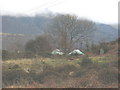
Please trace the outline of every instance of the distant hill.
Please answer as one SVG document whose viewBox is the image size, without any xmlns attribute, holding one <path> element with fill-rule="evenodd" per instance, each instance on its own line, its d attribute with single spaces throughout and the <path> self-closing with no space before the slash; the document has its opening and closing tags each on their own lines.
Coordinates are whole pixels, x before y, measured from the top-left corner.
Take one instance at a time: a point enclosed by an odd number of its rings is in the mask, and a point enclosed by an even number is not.
<svg viewBox="0 0 120 90">
<path fill-rule="evenodd" d="M 2 35 L 2 49 L 6 50 L 13 51 L 17 50 L 24 51 L 24 46 L 26 43 L 27 42 L 30 40 L 35 39 L 36 36 L 32 35 L 27 35 L 17 34 L 3 33 L 1 34 L 0 35 Z M 0 37 L 0 39 L 1 39 L 1 38 Z"/>
<path fill-rule="evenodd" d="M 3 33 L 7 33 L 22 34 L 32 35 L 35 34 L 39 34 L 43 32 L 45 26 L 49 23 L 51 18 L 47 17 L 40 16 L 32 17 L 20 17 L 6 16 L 2 16 L 2 31 Z"/>
<path fill-rule="evenodd" d="M 116 29 L 118 29 L 118 35 L 120 38 L 120 24 L 113 24 L 112 26 Z"/>
<path fill-rule="evenodd" d="M 97 42 L 105 41 L 106 42 L 112 41 L 116 39 L 117 39 L 118 35 L 118 30 L 110 25 L 102 24 L 97 24 L 97 29 L 94 34 L 95 34 L 93 38 L 94 41 Z"/>
<path fill-rule="evenodd" d="M 10 47 L 11 45 L 14 49 L 13 44 L 14 44 L 18 42 L 20 44 L 25 45 L 25 44 L 28 40 L 33 39 L 37 36 L 41 34 L 42 34 L 45 29 L 46 25 L 48 25 L 51 21 L 52 17 L 43 16 L 39 15 L 41 16 L 31 17 L 23 16 L 19 17 L 11 16 L 2 16 L 2 33 L 7 33 L 11 35 L 2 35 L 3 37 L 3 47 L 4 49 L 8 49 L 8 46 L 10 50 L 11 49 Z M 94 41 L 94 43 L 97 43 L 101 41 L 112 41 L 116 39 L 117 39 L 118 32 L 117 28 L 112 27 L 114 26 L 99 23 L 95 24 L 97 25 L 97 29 L 94 34 L 95 34 L 92 38 Z"/>
</svg>

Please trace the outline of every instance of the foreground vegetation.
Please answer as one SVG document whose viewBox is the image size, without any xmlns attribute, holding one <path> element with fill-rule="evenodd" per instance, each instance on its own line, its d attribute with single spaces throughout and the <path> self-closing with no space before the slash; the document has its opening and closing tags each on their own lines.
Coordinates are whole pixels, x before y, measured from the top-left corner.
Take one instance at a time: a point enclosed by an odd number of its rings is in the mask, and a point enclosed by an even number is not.
<svg viewBox="0 0 120 90">
<path fill-rule="evenodd" d="M 12 88 L 19 88 L 23 87 L 32 88 L 53 88 L 55 87 L 60 88 L 58 87 L 68 88 L 108 88 L 106 87 L 113 88 L 118 87 L 118 68 L 117 55 L 114 55 L 110 56 L 96 56 L 92 57 L 88 56 L 76 57 L 68 57 L 70 58 L 65 57 L 43 58 L 42 57 L 31 59 L 11 60 L 9 60 L 3 61 L 3 87 Z"/>
<path fill-rule="evenodd" d="M 8 55 L 12 56 L 14 55 L 4 52 L 3 54 L 4 58 L 3 63 L 3 71 L 2 75 L 3 81 L 3 87 L 6 88 L 117 88 L 118 86 L 118 56 L 119 52 L 117 47 L 119 47 L 120 45 L 117 44 L 117 41 L 113 41 L 115 42 L 107 43 L 103 43 L 97 46 L 92 46 L 92 49 L 87 50 L 85 53 L 85 55 L 77 56 L 52 56 L 47 53 L 34 57 L 33 56 L 24 58 L 23 57 L 11 58 L 5 57 Z M 100 51 L 101 47 L 104 51 L 104 53 L 100 53 Z"/>
</svg>

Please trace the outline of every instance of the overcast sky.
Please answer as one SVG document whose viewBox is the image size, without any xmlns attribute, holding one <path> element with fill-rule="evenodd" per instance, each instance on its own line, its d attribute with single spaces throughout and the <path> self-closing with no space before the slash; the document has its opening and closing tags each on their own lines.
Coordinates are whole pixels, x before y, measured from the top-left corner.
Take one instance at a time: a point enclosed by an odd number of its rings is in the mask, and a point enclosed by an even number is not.
<svg viewBox="0 0 120 90">
<path fill-rule="evenodd" d="M 108 24 L 115 23 L 119 22 L 118 21 L 118 1 L 120 0 L 0 0 L 0 10 L 2 15 L 8 14 L 11 15 L 34 15 L 40 13 L 52 12 L 55 13 L 66 13 L 75 14 L 79 16 L 79 17 L 83 17 L 94 21 Z"/>
</svg>

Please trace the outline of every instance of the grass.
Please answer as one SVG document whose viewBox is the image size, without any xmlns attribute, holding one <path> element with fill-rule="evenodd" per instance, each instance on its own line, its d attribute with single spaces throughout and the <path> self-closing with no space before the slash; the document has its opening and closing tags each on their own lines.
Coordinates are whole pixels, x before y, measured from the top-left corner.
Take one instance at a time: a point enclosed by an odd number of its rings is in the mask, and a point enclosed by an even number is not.
<svg viewBox="0 0 120 90">
<path fill-rule="evenodd" d="M 57 59 L 43 58 L 38 58 L 36 59 L 29 59 L 15 60 L 8 60 L 3 62 L 3 70 L 9 68 L 9 66 L 15 65 L 19 65 L 21 68 L 25 69 L 26 68 L 30 68 L 32 64 L 33 65 L 40 64 L 42 65 L 47 64 L 53 67 L 60 67 L 66 65 L 75 65 L 77 67 L 81 66 L 78 64 L 79 60 L 74 60 L 72 61 L 63 59 L 59 59 L 55 60 Z"/>
<path fill-rule="evenodd" d="M 118 68 L 117 67 L 117 56 L 115 55 L 111 55 L 113 56 L 99 56 L 89 57 L 88 61 L 89 60 L 91 60 L 91 62 L 84 66 L 83 65 L 83 60 L 85 59 L 84 57 L 74 58 L 72 60 L 67 58 L 40 58 L 15 60 L 11 60 L 3 61 L 3 87 L 6 87 L 11 88 L 9 87 L 16 88 L 20 87 L 39 88 L 52 88 L 56 87 L 70 88 L 70 87 L 77 88 L 86 88 L 101 87 L 99 88 L 106 87 L 116 87 L 118 86 L 117 77 Z"/>
</svg>

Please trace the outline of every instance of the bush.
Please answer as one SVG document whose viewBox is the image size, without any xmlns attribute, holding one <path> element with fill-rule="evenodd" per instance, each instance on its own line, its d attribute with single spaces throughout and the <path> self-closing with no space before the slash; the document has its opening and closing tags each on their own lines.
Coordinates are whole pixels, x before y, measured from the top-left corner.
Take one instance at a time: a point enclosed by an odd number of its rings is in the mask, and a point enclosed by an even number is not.
<svg viewBox="0 0 120 90">
<path fill-rule="evenodd" d="M 100 53 L 100 49 L 103 49 L 105 54 L 106 53 L 112 48 L 109 48 L 107 43 L 101 42 L 103 43 L 101 43 L 98 45 L 92 45 L 91 49 L 91 53 L 92 52 L 95 54 L 99 55 Z"/>
<path fill-rule="evenodd" d="M 79 64 L 84 67 L 84 66 L 88 66 L 92 64 L 93 63 L 91 59 L 89 57 L 85 56 L 85 58 L 84 56 Z"/>
<path fill-rule="evenodd" d="M 23 52 L 18 53 L 14 52 L 11 52 L 6 50 L 2 50 L 2 60 L 6 60 L 15 59 L 20 59 L 24 58 L 33 57 L 32 53 L 26 52 L 27 53 Z"/>
<path fill-rule="evenodd" d="M 6 50 L 2 50 L 2 60 L 7 60 L 11 58 L 11 54 Z"/>
<path fill-rule="evenodd" d="M 83 69 L 81 69 L 77 71 L 75 76 L 77 77 L 81 77 L 85 75 L 87 71 L 88 70 L 81 68 Z"/>
<path fill-rule="evenodd" d="M 77 68 L 73 65 L 66 65 L 62 67 L 59 67 L 55 68 L 55 72 L 56 71 L 60 73 L 64 72 L 67 73 L 71 71 L 77 70 Z"/>
<path fill-rule="evenodd" d="M 114 83 L 118 83 L 118 72 L 113 69 L 107 68 L 103 68 L 105 69 L 101 69 L 99 72 L 99 79 L 105 84 L 112 84 L 114 81 Z"/>
<path fill-rule="evenodd" d="M 51 51 L 51 48 L 50 43 L 46 35 L 42 35 L 38 37 L 34 40 L 31 40 L 27 42 L 25 46 L 25 50 L 26 52 L 30 52 L 34 54 L 35 55 L 40 55 L 40 52 Z"/>
<path fill-rule="evenodd" d="M 19 82 L 21 78 L 25 79 L 29 77 L 29 74 L 25 72 L 25 71 L 21 69 L 16 69 L 18 70 L 14 69 L 10 69 L 12 70 L 3 71 L 2 74 L 2 78 L 4 86 L 5 85 L 9 84 L 12 85 L 15 83 Z"/>
<path fill-rule="evenodd" d="M 35 58 L 35 54 L 31 52 L 27 51 L 29 52 L 25 52 L 24 57 L 27 58 Z"/>
<path fill-rule="evenodd" d="M 53 55 L 49 52 L 39 52 L 39 56 L 47 57 L 51 57 Z"/>
<path fill-rule="evenodd" d="M 39 65 L 36 64 L 30 68 L 30 75 L 33 79 L 35 82 L 43 83 L 47 80 L 45 79 L 48 78 L 48 80 L 52 78 L 53 80 L 61 77 L 62 75 L 63 77 L 63 75 L 51 66 L 47 64 L 42 65 L 44 64 L 37 64 Z M 36 65 L 36 66 L 35 67 L 35 65 Z"/>
</svg>

